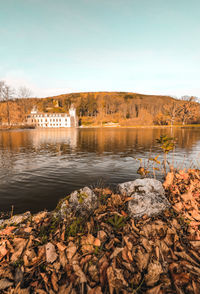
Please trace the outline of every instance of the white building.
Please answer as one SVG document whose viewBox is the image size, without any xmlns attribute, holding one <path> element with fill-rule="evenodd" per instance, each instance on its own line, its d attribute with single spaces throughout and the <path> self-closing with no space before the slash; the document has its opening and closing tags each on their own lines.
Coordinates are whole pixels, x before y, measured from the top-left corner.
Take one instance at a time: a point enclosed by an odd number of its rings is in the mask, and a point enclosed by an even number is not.
<svg viewBox="0 0 200 294">
<path fill-rule="evenodd" d="M 27 118 L 27 124 L 30 125 L 34 125 L 35 127 L 46 128 L 62 128 L 77 127 L 78 125 L 78 119 L 76 115 L 76 110 L 72 105 L 69 111 L 69 115 L 65 113 L 39 113 L 35 107 L 31 112 L 31 113 Z"/>
</svg>

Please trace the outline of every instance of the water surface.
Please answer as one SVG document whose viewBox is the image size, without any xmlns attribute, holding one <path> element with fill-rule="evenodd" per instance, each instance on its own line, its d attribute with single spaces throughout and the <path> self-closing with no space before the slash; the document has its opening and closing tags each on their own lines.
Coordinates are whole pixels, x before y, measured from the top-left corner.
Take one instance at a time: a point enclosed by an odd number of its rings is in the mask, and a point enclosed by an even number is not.
<svg viewBox="0 0 200 294">
<path fill-rule="evenodd" d="M 24 130 L 6 131 L 0 132 L 0 209 L 4 211 L 10 210 L 13 204 L 15 213 L 23 212 L 27 210 L 34 212 L 41 210 L 45 208 L 49 210 L 54 209 L 58 201 L 69 193 L 86 185 L 91 185 L 98 184 L 102 182 L 106 184 L 115 185 L 121 182 L 132 180 L 139 177 L 136 173 L 140 162 L 134 158 L 146 159 L 150 156 L 160 155 L 158 159 L 162 160 L 162 152 L 155 140 L 163 134 L 177 137 L 177 145 L 174 154 L 169 155 L 169 161 L 174 161 L 175 165 L 181 168 L 185 166 L 198 166 L 200 157 L 200 128 L 170 129 L 143 128 L 115 129 L 109 128 L 107 129 L 46 129 Z M 163 176 L 158 172 L 158 179 Z"/>
</svg>

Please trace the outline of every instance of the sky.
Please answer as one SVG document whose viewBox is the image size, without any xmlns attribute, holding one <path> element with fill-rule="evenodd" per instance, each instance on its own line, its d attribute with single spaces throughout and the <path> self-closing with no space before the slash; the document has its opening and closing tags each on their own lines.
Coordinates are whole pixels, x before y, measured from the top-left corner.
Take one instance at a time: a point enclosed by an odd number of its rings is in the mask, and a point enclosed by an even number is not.
<svg viewBox="0 0 200 294">
<path fill-rule="evenodd" d="M 73 92 L 102 91 L 124 91 L 151 94 L 170 95 L 176 97 L 180 97 L 184 95 L 200 96 L 200 0 L 194 0 L 55 0 L 0 0 L 0 79 L 17 89 L 22 85 L 32 90 L 33 96 L 44 97 Z"/>
</svg>

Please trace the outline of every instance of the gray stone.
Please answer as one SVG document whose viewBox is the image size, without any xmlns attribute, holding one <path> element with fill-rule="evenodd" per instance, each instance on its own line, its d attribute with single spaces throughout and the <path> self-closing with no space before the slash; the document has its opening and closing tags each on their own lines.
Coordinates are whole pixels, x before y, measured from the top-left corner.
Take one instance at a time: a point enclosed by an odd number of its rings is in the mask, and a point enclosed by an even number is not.
<svg viewBox="0 0 200 294">
<path fill-rule="evenodd" d="M 136 218 L 142 217 L 144 215 L 151 216 L 159 214 L 163 211 L 170 206 L 170 204 L 165 196 L 165 193 L 161 182 L 154 179 L 147 178 L 143 179 L 138 179 L 134 181 L 126 182 L 118 185 L 119 191 L 123 194 L 134 199 L 128 202 L 128 210 L 131 217 Z"/>
<path fill-rule="evenodd" d="M 28 211 L 24 213 L 25 214 L 15 215 L 13 216 L 9 219 L 4 220 L 2 224 L 1 222 L 1 225 L 9 225 L 13 224 L 17 225 L 22 223 L 26 221 L 31 215 L 32 214 Z"/>
<path fill-rule="evenodd" d="M 63 204 L 62 202 L 60 211 L 62 219 L 64 217 L 71 212 L 74 212 L 79 213 L 80 216 L 85 216 L 89 214 L 95 210 L 97 208 L 98 202 L 97 196 L 95 194 L 89 187 L 85 187 L 77 191 L 72 192 L 68 201 L 68 204 L 66 204 L 66 201 L 63 201 Z"/>
<path fill-rule="evenodd" d="M 1 219 L 0 222 L 0 226 L 3 225 L 3 224 L 5 220 L 3 219 Z"/>
</svg>

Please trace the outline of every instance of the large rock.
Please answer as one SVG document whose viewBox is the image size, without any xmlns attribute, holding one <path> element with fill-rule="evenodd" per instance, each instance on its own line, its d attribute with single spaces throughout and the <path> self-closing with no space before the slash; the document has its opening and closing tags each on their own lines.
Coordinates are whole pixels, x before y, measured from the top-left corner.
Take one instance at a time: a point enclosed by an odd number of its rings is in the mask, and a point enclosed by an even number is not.
<svg viewBox="0 0 200 294">
<path fill-rule="evenodd" d="M 0 225 L 18 225 L 28 220 L 31 216 L 31 215 L 30 211 L 26 211 L 28 212 L 23 213 L 25 214 L 15 215 L 8 219 L 4 220 L 0 220 Z"/>
<path fill-rule="evenodd" d="M 171 205 L 169 203 L 165 195 L 165 193 L 161 182 L 154 179 L 146 178 L 144 179 L 138 179 L 134 181 L 126 182 L 118 185 L 119 192 L 133 199 L 128 202 L 128 210 L 131 217 L 136 218 L 141 217 L 145 215 L 151 216 L 159 214 Z"/>
<path fill-rule="evenodd" d="M 75 191 L 71 193 L 69 198 L 68 203 L 65 201 L 61 204 L 60 213 L 62 218 L 65 218 L 68 213 L 73 212 L 77 213 L 81 216 L 85 216 L 91 213 L 97 208 L 98 202 L 97 196 L 95 194 L 89 187 L 84 187 L 84 188 L 77 191 Z"/>
</svg>

